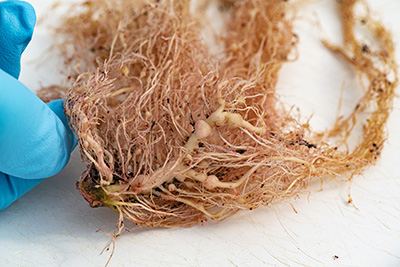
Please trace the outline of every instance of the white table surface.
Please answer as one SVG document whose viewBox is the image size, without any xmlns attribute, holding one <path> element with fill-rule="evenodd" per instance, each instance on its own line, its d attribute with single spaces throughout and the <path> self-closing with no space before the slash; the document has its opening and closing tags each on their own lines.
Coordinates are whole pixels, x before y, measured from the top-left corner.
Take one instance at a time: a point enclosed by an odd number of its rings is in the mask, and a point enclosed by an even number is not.
<svg viewBox="0 0 400 267">
<path fill-rule="evenodd" d="M 319 179 L 310 187 L 310 194 L 304 194 L 287 202 L 247 212 L 241 212 L 221 223 L 208 222 L 202 226 L 171 230 L 134 228 L 117 239 L 115 253 L 109 266 L 400 266 L 400 111 L 399 99 L 397 99 L 387 127 L 389 137 L 378 164 L 370 168 L 361 176 L 355 177 L 352 184 L 334 181 L 326 181 L 321 192 Z M 110 253 L 99 254 L 111 239 L 98 229 L 112 232 L 118 217 L 116 213 L 106 208 L 91 209 L 75 188 L 75 183 L 84 169 L 76 150 L 69 164 L 61 173 L 45 181 L 0 214 L 0 266 L 104 266 Z M 296 27 L 301 39 L 299 61 L 285 65 L 281 73 L 279 88 L 286 102 L 297 106 L 305 116 L 315 113 L 311 123 L 317 129 L 328 127 L 334 121 L 339 100 L 340 87 L 345 86 L 343 112 L 351 110 L 362 92 L 356 90 L 351 93 L 345 90 L 357 86 L 357 80 L 347 65 L 324 49 L 318 41 L 318 32 L 311 22 L 318 16 L 329 37 L 337 36 L 338 22 L 333 9 L 325 9 L 333 1 L 321 0 L 306 8 Z M 50 41 L 50 37 L 46 28 L 39 26 L 36 30 L 32 43 L 24 55 L 21 80 L 34 91 L 42 84 L 46 85 L 59 81 L 59 76 L 54 67 L 60 62 L 45 51 Z M 396 43 L 400 45 L 400 0 L 369 0 L 372 10 L 392 31 Z M 39 16 L 43 15 L 45 8 L 54 1 L 36 0 L 32 2 Z M 357 208 L 347 203 L 349 191 Z M 35 63 L 39 59 L 44 62 L 38 67 Z M 397 51 L 397 62 L 400 62 L 400 55 Z"/>
</svg>

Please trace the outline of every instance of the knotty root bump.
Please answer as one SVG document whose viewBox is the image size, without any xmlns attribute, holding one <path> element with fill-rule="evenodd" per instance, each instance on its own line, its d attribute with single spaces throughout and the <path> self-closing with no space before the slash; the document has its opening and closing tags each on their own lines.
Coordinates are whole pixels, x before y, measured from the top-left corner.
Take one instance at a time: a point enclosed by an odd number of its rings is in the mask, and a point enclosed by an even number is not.
<svg viewBox="0 0 400 267">
<path fill-rule="evenodd" d="M 363 22 L 375 38 L 376 45 L 365 48 L 365 44 L 354 36 L 354 26 L 359 22 L 354 13 L 355 0 L 343 0 L 338 3 L 343 25 L 344 44 L 340 46 L 323 41 L 326 47 L 349 63 L 365 81 L 365 94 L 356 105 L 355 111 L 346 118 L 339 119 L 330 130 L 322 133 L 313 132 L 307 124 L 302 124 L 281 106 L 275 91 L 280 68 L 295 52 L 298 37 L 293 32 L 292 4 L 279 0 L 251 0 L 221 1 L 222 11 L 227 20 L 223 34 L 215 37 L 215 41 L 224 44 L 218 55 L 212 54 L 202 38 L 201 32 L 206 26 L 201 15 L 191 15 L 189 0 L 147 1 L 87 1 L 64 18 L 58 32 L 62 37 L 58 46 L 65 57 L 65 65 L 75 83 L 68 91 L 65 108 L 71 124 L 78 137 L 83 159 L 87 164 L 88 169 L 77 184 L 81 193 L 92 206 L 106 206 L 112 208 L 137 225 L 164 227 L 189 226 L 208 219 L 222 220 L 243 209 L 252 209 L 292 197 L 307 187 L 313 178 L 321 178 L 359 175 L 367 166 L 375 163 L 381 152 L 386 135 L 384 129 L 392 105 L 397 79 L 397 71 L 394 59 L 394 46 L 389 32 L 367 14 Z M 371 114 L 364 125 L 362 141 L 351 151 L 327 144 L 331 137 L 340 138 L 339 143 L 345 144 L 357 121 L 358 115 L 364 112 Z"/>
</svg>

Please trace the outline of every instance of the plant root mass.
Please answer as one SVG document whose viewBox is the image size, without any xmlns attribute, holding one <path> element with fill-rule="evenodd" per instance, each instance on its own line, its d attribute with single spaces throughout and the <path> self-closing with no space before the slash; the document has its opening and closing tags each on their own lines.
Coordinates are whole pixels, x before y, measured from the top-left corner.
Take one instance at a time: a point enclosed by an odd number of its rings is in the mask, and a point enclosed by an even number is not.
<svg viewBox="0 0 400 267">
<path fill-rule="evenodd" d="M 65 92 L 65 111 L 78 137 L 82 158 L 88 166 L 76 186 L 92 207 L 106 206 L 120 213 L 120 227 L 125 218 L 140 226 L 161 227 L 190 226 L 209 219 L 220 221 L 242 210 L 250 210 L 290 198 L 305 190 L 313 179 L 352 177 L 377 161 L 386 138 L 385 127 L 392 105 L 397 79 L 397 69 L 394 60 L 394 46 L 390 33 L 367 13 L 362 19 L 356 14 L 356 5 L 365 6 L 363 1 L 349 0 L 337 1 L 343 32 L 343 43 L 339 46 L 323 39 L 324 46 L 351 66 L 363 81 L 365 90 L 354 110 L 348 117 L 340 117 L 330 130 L 315 133 L 307 123 L 301 123 L 282 105 L 276 92 L 279 71 L 284 63 L 293 60 L 299 38 L 293 31 L 297 6 L 290 1 L 274 0 L 219 0 L 219 10 L 226 20 L 222 33 L 205 38 L 203 32 L 209 26 L 204 18 L 208 1 L 202 1 L 194 13 L 192 0 L 114 0 L 94 0 L 73 5 L 56 30 L 56 47 L 61 51 L 69 78 L 73 83 Z M 360 114 L 368 114 L 368 119 L 364 122 L 361 141 L 350 151 L 345 144 Z M 367 46 L 356 37 L 356 24 L 363 24 L 373 38 L 374 44 Z M 42 99 L 53 99 L 61 93 L 53 87 L 41 90 Z M 213 52 L 210 43 L 220 48 L 218 53 Z"/>
</svg>

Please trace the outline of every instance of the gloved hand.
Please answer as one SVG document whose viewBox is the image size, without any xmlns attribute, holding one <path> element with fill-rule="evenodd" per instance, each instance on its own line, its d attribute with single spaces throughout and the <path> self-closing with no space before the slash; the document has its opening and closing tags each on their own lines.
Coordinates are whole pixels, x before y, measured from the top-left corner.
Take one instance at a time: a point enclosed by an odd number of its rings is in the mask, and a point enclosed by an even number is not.
<svg viewBox="0 0 400 267">
<path fill-rule="evenodd" d="M 0 2 L 0 210 L 5 208 L 38 184 L 45 178 L 52 176 L 62 170 L 69 160 L 71 152 L 75 148 L 77 141 L 69 127 L 63 111 L 63 103 L 61 99 L 45 104 L 33 93 L 17 80 L 20 72 L 20 56 L 31 39 L 36 19 L 35 11 L 31 5 L 21 1 L 11 0 Z"/>
</svg>

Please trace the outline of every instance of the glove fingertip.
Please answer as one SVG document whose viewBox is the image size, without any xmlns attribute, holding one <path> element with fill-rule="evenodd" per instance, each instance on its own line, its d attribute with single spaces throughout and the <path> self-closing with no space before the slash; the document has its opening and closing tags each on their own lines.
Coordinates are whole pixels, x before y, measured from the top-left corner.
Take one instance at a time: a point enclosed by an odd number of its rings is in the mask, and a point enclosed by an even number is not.
<svg viewBox="0 0 400 267">
<path fill-rule="evenodd" d="M 14 29 L 14 34 L 23 37 L 30 40 L 33 33 L 36 22 L 36 13 L 34 7 L 30 3 L 23 1 L 18 1 L 14 0 L 12 1 L 8 1 L 4 2 L 4 10 L 8 10 L 5 15 L 7 20 L 14 20 L 8 22 L 15 23 L 11 25 Z"/>
<path fill-rule="evenodd" d="M 46 103 L 49 108 L 53 111 L 62 122 L 66 128 L 70 139 L 71 139 L 71 151 L 77 146 L 78 142 L 78 141 L 72 130 L 69 125 L 68 120 L 65 115 L 64 110 L 64 100 L 62 99 L 58 99 L 50 102 Z"/>
<path fill-rule="evenodd" d="M 20 11 L 21 16 L 20 17 L 21 20 L 20 20 L 27 32 L 33 33 L 33 30 L 36 23 L 36 13 L 34 8 L 30 3 L 23 1 L 15 1 L 17 6 L 20 8 L 21 8 Z"/>
<path fill-rule="evenodd" d="M 0 2 L 0 25 L 6 25 L 0 28 L 0 51 L 2 52 L 2 56 L 0 56 L 0 67 L 15 78 L 19 78 L 20 68 L 20 59 L 21 55 L 30 41 L 31 40 L 36 22 L 36 16 L 35 11 L 32 5 L 26 2 L 20 1 L 7 1 L 3 2 Z"/>
<path fill-rule="evenodd" d="M 58 99 L 51 101 L 45 104 L 63 121 L 64 125 L 67 121 L 66 116 L 65 118 L 64 111 L 63 100 L 61 99 Z"/>
</svg>

